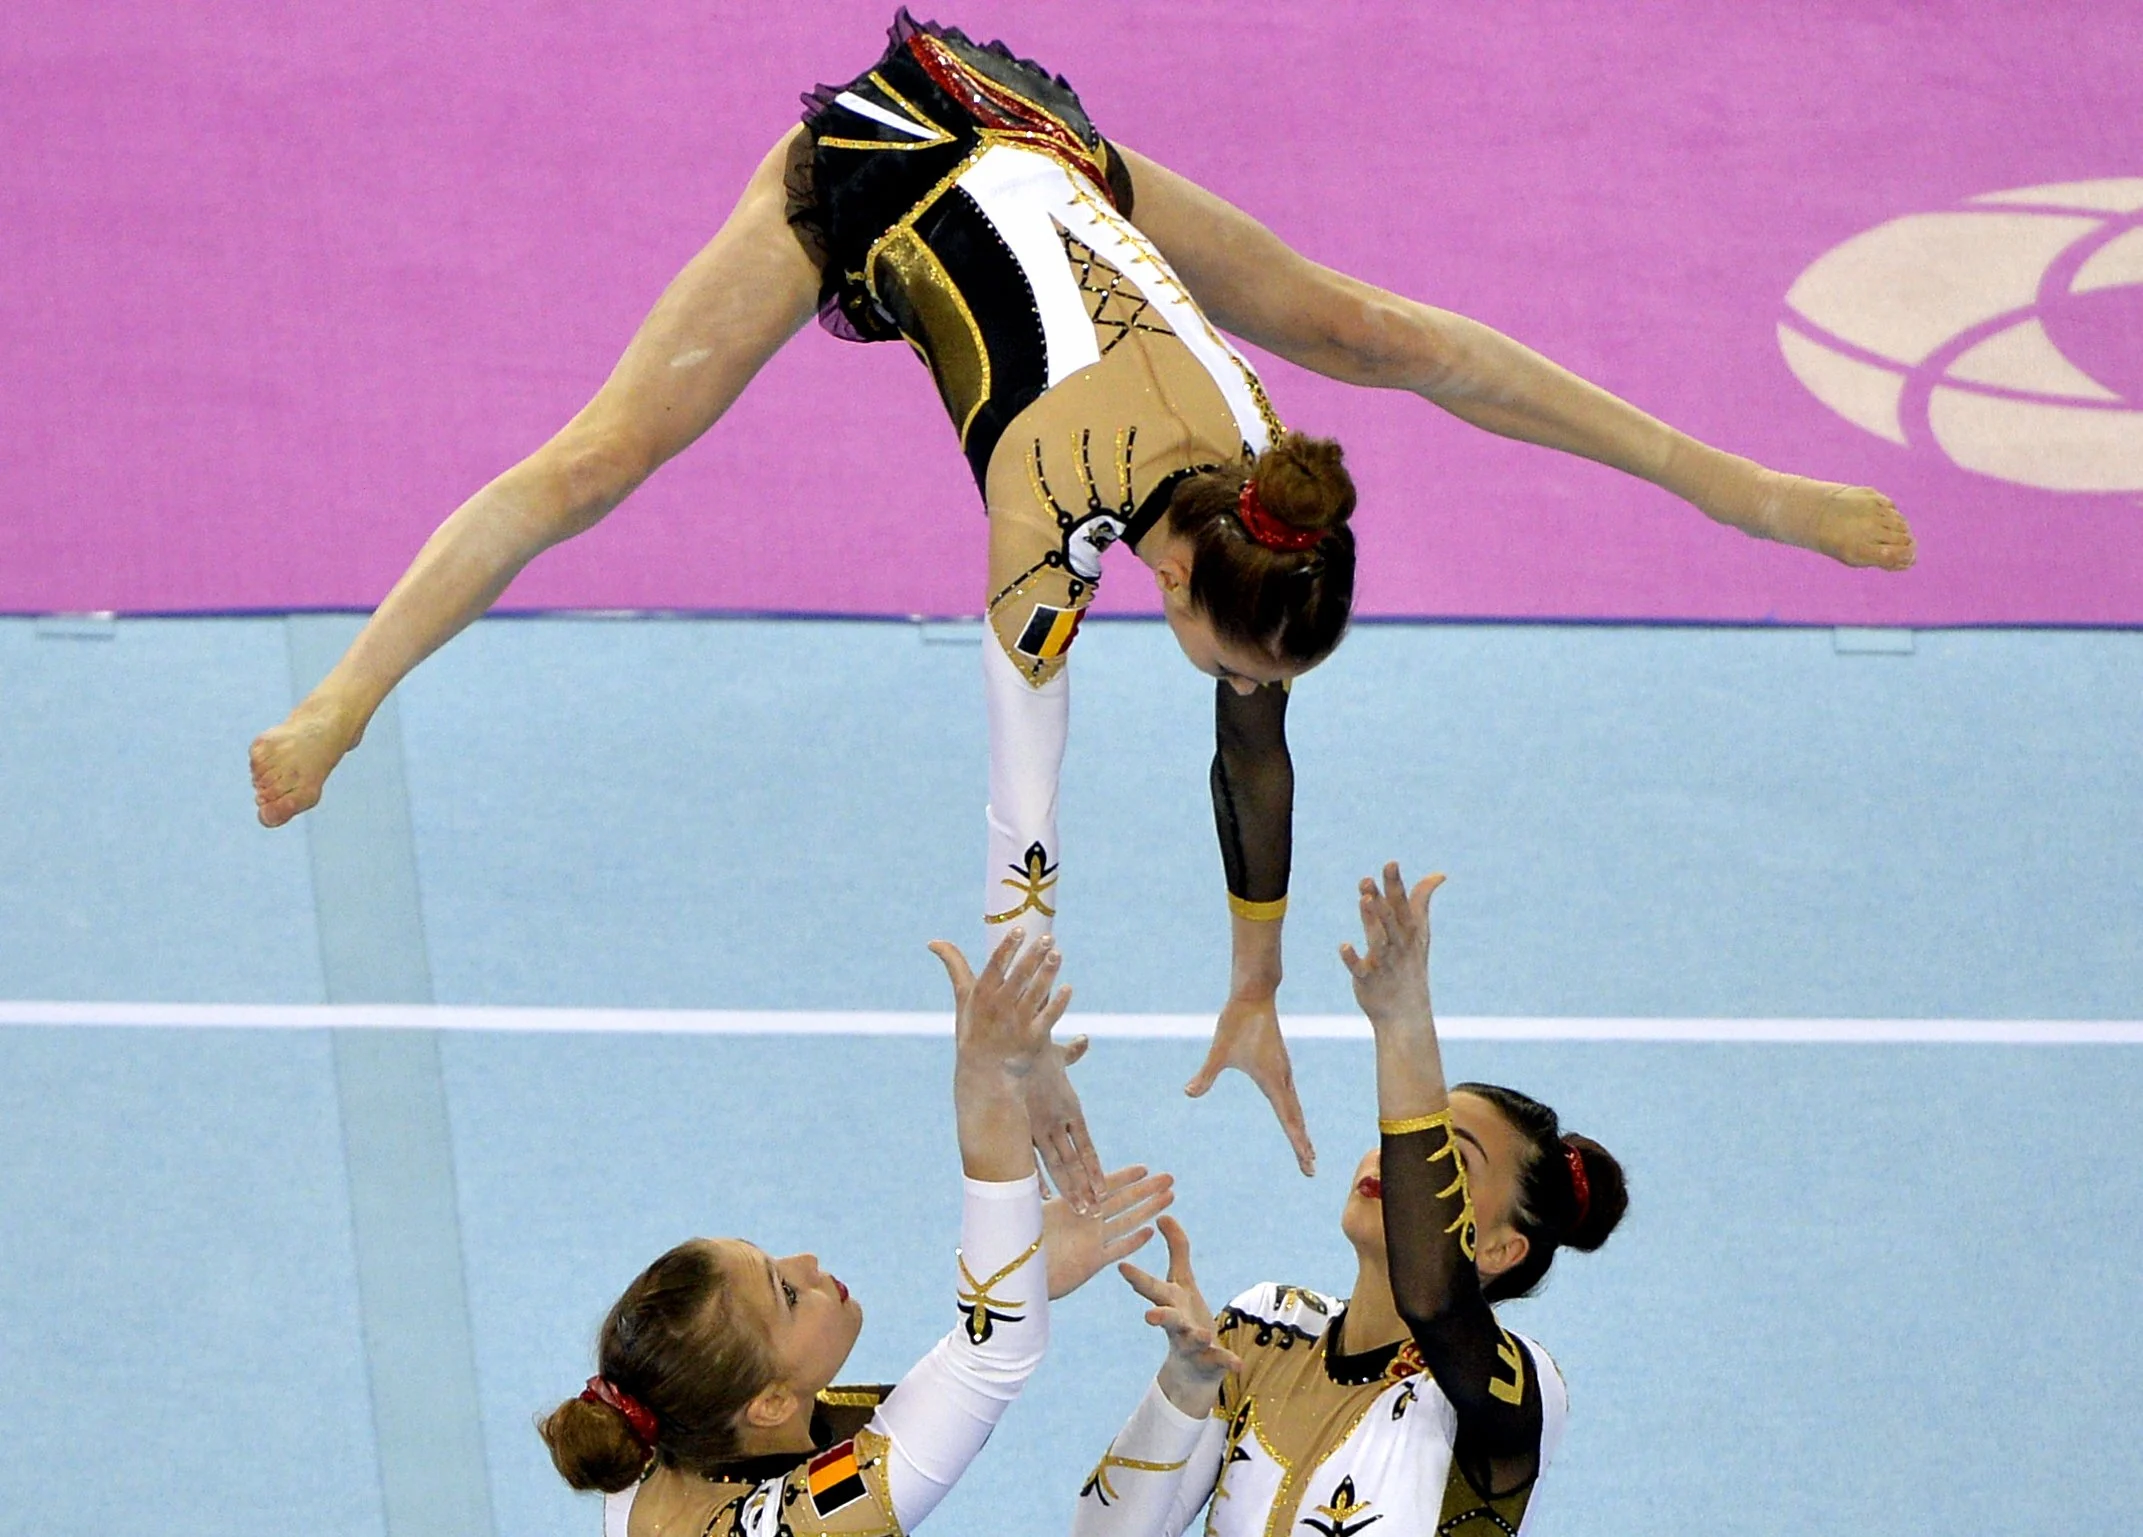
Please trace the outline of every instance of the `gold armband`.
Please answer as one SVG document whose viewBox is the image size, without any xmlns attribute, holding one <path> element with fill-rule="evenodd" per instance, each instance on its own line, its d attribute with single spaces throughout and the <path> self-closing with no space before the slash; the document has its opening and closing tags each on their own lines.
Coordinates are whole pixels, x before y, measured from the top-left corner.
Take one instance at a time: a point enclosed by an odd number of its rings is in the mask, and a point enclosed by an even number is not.
<svg viewBox="0 0 2143 1537">
<path fill-rule="evenodd" d="M 1398 1136 L 1434 1129 L 1440 1126 L 1449 1127 L 1452 1123 L 1451 1111 L 1447 1109 L 1433 1114 L 1401 1120 L 1379 1119 L 1380 1134 Z"/>
<path fill-rule="evenodd" d="M 1230 893 L 1228 899 L 1230 910 L 1233 915 L 1250 921 L 1261 922 L 1277 921 L 1284 917 L 1288 900 L 1286 896 L 1270 901 L 1251 901 Z"/>
</svg>

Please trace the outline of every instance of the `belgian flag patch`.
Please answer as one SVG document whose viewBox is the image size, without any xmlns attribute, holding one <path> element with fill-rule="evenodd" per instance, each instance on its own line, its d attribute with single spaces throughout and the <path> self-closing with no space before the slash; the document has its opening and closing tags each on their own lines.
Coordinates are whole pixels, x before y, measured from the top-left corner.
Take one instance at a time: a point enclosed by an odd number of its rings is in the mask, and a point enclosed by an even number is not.
<svg viewBox="0 0 2143 1537">
<path fill-rule="evenodd" d="M 822 1519 L 865 1497 L 867 1490 L 853 1439 L 833 1447 L 810 1461 L 807 1470 L 807 1487 L 814 1512 Z"/>
<path fill-rule="evenodd" d="M 1037 605 L 1015 644 L 1015 651 L 1042 661 L 1055 660 L 1069 649 L 1083 617 L 1084 609 Z"/>
</svg>

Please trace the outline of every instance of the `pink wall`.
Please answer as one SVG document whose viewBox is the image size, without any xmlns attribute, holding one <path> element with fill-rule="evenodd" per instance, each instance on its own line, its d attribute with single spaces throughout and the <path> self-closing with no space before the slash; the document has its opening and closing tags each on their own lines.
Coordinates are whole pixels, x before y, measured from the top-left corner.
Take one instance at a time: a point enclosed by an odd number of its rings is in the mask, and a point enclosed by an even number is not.
<svg viewBox="0 0 2143 1537">
<path fill-rule="evenodd" d="M 1343 436 L 1364 491 L 1362 611 L 1382 615 L 1714 618 L 1848 623 L 2143 622 L 2143 498 L 2039 491 L 1958 469 L 1931 443 L 1900 448 L 1834 416 L 1787 371 L 1773 330 L 1797 273 L 1856 231 L 1998 188 L 2142 174 L 2143 21 L 2134 5 L 1599 4 L 1235 3 L 1024 5 L 975 0 L 939 15 L 1066 72 L 1105 131 L 1241 202 L 1320 260 L 1495 324 L 1700 436 L 1776 464 L 1885 486 L 1915 520 L 1924 556 L 1903 578 L 1853 572 L 1724 533 L 1660 494 L 1590 465 L 1485 437 L 1411 399 L 1346 391 L 1273 363 L 1271 394 L 1292 424 Z M 0 611 L 369 607 L 459 497 L 537 443 L 590 393 L 655 292 L 719 221 L 751 163 L 793 119 L 799 90 L 861 70 L 879 49 L 888 6 L 371 0 L 340 6 L 17 0 L 0 41 L 0 423 Z M 847 347 L 813 330 L 788 348 L 726 421 L 595 533 L 543 559 L 509 593 L 507 606 L 954 613 L 979 607 L 983 533 L 971 486 L 926 376 L 903 347 Z M 1138 573 L 1118 565 L 1105 607 L 1144 606 Z"/>
</svg>

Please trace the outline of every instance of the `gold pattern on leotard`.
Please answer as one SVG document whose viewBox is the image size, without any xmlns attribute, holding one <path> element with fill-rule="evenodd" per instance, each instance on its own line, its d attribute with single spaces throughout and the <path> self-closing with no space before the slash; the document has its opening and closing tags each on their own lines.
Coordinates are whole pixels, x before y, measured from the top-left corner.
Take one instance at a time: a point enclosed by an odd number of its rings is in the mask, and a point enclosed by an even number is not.
<svg viewBox="0 0 2143 1537">
<path fill-rule="evenodd" d="M 1240 1406 L 1228 1418 L 1213 1498 L 1215 1502 L 1228 1498 L 1231 1492 L 1227 1487 L 1228 1473 L 1235 1464 L 1249 1461 L 1249 1454 L 1242 1450 L 1242 1442 L 1252 1434 L 1253 1400 L 1246 1397 Z M 1220 1409 L 1216 1403 L 1216 1414 Z"/>
<path fill-rule="evenodd" d="M 1316 1515 L 1326 1518 L 1322 1521 L 1304 1516 L 1299 1523 L 1326 1537 L 1351 1537 L 1381 1519 L 1381 1515 L 1363 1515 L 1374 1503 L 1357 1499 L 1353 1479 L 1350 1474 L 1340 1480 L 1325 1504 L 1315 1507 Z"/>
<path fill-rule="evenodd" d="M 831 136 L 821 136 L 815 140 L 817 146 L 866 151 L 927 149 L 953 142 L 955 136 L 933 120 L 897 91 L 878 72 L 872 71 L 866 79 L 902 110 L 917 127 L 928 130 L 928 137 L 918 139 L 905 137 L 895 140 L 862 140 Z M 843 107 L 854 115 L 853 109 Z"/>
<path fill-rule="evenodd" d="M 1460 1202 L 1459 1214 L 1445 1227 L 1444 1233 L 1457 1235 L 1461 1252 L 1468 1261 L 1475 1259 L 1477 1236 L 1476 1218 L 1463 1160 L 1460 1155 L 1450 1109 L 1432 1114 L 1403 1120 L 1379 1120 L 1380 1133 L 1396 1136 L 1440 1129 L 1444 1134 L 1442 1144 L 1427 1156 L 1432 1165 L 1448 1158 L 1452 1165 L 1451 1182 L 1435 1193 L 1438 1200 L 1447 1200 L 1456 1194 Z"/>
<path fill-rule="evenodd" d="M 972 150 L 867 248 L 862 263 L 863 277 L 873 299 L 883 305 L 883 300 L 877 290 L 875 276 L 878 256 L 887 245 L 913 229 L 915 225 L 974 165 L 991 146 L 985 141 Z"/>
<path fill-rule="evenodd" d="M 939 386 L 946 408 L 956 425 L 963 448 L 976 417 L 993 394 L 992 366 L 985 336 L 967 300 L 935 252 L 911 227 L 904 227 L 874 248 L 876 258 L 867 264 L 873 275 L 871 291 L 882 304 L 881 285 L 897 285 L 899 296 L 912 309 L 929 348 L 917 347 Z"/>
<path fill-rule="evenodd" d="M 1016 1323 L 1023 1320 L 1024 1313 L 1010 1311 L 1026 1306 L 1022 1301 L 998 1298 L 992 1291 L 1038 1253 L 1043 1245 L 1039 1236 L 1024 1252 L 979 1283 L 965 1263 L 964 1253 L 955 1253 L 965 1288 L 957 1292 L 957 1305 L 965 1320 L 964 1333 L 977 1347 L 992 1338 L 997 1323 Z"/>
<path fill-rule="evenodd" d="M 1108 1474 L 1111 1468 L 1148 1472 L 1172 1472 L 1186 1467 L 1187 1459 L 1170 1462 L 1149 1461 L 1117 1456 L 1112 1449 L 1095 1468 L 1080 1488 L 1079 1497 L 1083 1499 L 1091 1494 L 1104 1508 L 1120 1495 L 1109 1481 Z"/>
<path fill-rule="evenodd" d="M 1509 1381 L 1493 1377 L 1488 1385 L 1491 1395 L 1504 1402 L 1515 1406 L 1521 1403 L 1524 1395 L 1525 1375 L 1522 1349 L 1507 1331 L 1501 1331 L 1501 1338 L 1496 1348 L 1497 1356 L 1513 1375 Z"/>
<path fill-rule="evenodd" d="M 1517 1537 L 1534 1485 L 1531 1481 L 1515 1492 L 1491 1499 L 1476 1490 L 1453 1457 L 1447 1473 L 1445 1491 L 1435 1532 L 1440 1537 Z"/>
<path fill-rule="evenodd" d="M 985 922 L 994 925 L 1008 922 L 1029 911 L 1037 911 L 1045 917 L 1054 917 L 1054 909 L 1044 901 L 1054 887 L 1060 866 L 1048 862 L 1046 849 L 1039 841 L 1031 844 L 1019 864 L 1008 866 L 1014 873 L 1012 877 L 1000 879 L 999 884 L 1011 888 L 1020 899 L 1017 904 L 1001 912 L 985 914 Z"/>
<path fill-rule="evenodd" d="M 1133 331 L 1171 336 L 1175 334 L 1142 291 L 1121 272 L 1059 222 L 1051 220 L 1064 247 L 1096 332 L 1101 356 L 1106 356 Z"/>
<path fill-rule="evenodd" d="M 1382 1380 L 1388 1383 L 1401 1381 L 1426 1373 L 1428 1367 L 1416 1343 L 1411 1337 L 1401 1343 L 1392 1360 L 1385 1369 Z"/>
<path fill-rule="evenodd" d="M 941 40 L 922 32 L 909 40 L 911 54 L 940 89 L 973 118 L 986 143 L 1001 142 L 1043 153 L 1098 187 L 1106 185 L 1106 172 L 1099 155 L 1068 123 L 1041 103 L 973 69 Z M 1017 122 L 1040 123 L 1039 127 L 984 126 L 984 105 L 994 108 L 997 115 Z"/>
<path fill-rule="evenodd" d="M 1255 370 L 1218 331 L 1147 237 L 1120 214 L 1073 183 L 1072 200 L 1087 210 L 1091 217 L 1112 229 L 1134 251 L 1133 264 L 1151 267 L 1154 281 L 1195 314 L 1209 341 L 1234 363 L 1271 442 L 1276 441 L 1286 431 Z"/>
<path fill-rule="evenodd" d="M 1379 1119 L 1379 1132 L 1386 1135 L 1405 1135 L 1429 1129 L 1450 1120 L 1449 1111 L 1442 1111 L 1433 1114 L 1404 1119 Z"/>
</svg>

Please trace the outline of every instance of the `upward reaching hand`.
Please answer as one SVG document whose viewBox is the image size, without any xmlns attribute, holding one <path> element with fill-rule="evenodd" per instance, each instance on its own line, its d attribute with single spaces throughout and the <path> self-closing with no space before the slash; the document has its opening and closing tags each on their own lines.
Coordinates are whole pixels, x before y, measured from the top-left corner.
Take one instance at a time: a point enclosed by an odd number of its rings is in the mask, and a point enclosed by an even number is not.
<svg viewBox="0 0 2143 1537">
<path fill-rule="evenodd" d="M 1350 973 L 1357 1002 L 1375 1030 L 1389 1026 L 1426 1025 L 1431 1021 L 1427 968 L 1430 939 L 1428 913 L 1431 897 L 1446 879 L 1442 874 L 1431 874 L 1408 891 L 1396 860 L 1385 865 L 1382 884 L 1366 876 L 1360 884 L 1360 911 L 1365 935 L 1366 957 L 1349 944 L 1340 946 L 1340 956 Z"/>
<path fill-rule="evenodd" d="M 1018 1099 L 1021 1151 L 1038 1150 L 1051 1179 L 1077 1212 L 1091 1211 L 1099 1200 L 1104 1182 L 1079 1101 L 1063 1068 L 1085 1049 L 1079 1041 L 1060 1053 L 1049 1036 L 1073 996 L 1069 986 L 1050 992 L 1062 958 L 1048 935 L 1025 948 L 1023 929 L 1009 931 L 977 977 L 956 945 L 940 940 L 929 946 L 944 965 L 953 988 L 956 1007 L 956 1109 L 961 1119 L 963 1156 L 984 1131 L 985 1104 L 992 1119 L 990 1139 L 994 1146 L 994 1119 L 1004 1091 Z M 1032 1170 L 1031 1153 L 1023 1169 L 997 1174 L 970 1173 L 975 1178 L 1012 1179 Z"/>
</svg>

